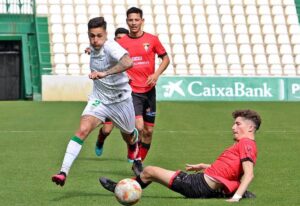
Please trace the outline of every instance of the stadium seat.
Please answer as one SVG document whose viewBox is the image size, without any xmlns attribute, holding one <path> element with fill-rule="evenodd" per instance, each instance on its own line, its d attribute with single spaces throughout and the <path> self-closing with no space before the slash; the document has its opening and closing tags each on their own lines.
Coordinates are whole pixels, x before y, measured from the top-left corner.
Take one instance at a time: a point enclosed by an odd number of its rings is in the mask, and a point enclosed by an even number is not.
<svg viewBox="0 0 300 206">
<path fill-rule="evenodd" d="M 170 39 L 168 34 L 158 34 L 159 40 L 160 38 L 161 43 L 166 44 L 170 44 Z"/>
<path fill-rule="evenodd" d="M 175 65 L 178 64 L 186 64 L 186 59 L 184 54 L 175 54 L 173 60 L 173 61 Z"/>
<path fill-rule="evenodd" d="M 53 33 L 61 33 L 62 34 L 64 32 L 62 24 L 52 24 L 51 26 L 51 30 L 49 30 Z"/>
<path fill-rule="evenodd" d="M 212 52 L 211 51 L 211 47 L 209 43 L 205 44 L 200 44 L 199 47 L 199 54 L 211 54 Z"/>
<path fill-rule="evenodd" d="M 76 43 L 70 43 L 66 45 L 66 52 L 69 54 L 77 54 L 78 52 L 78 47 Z"/>
<path fill-rule="evenodd" d="M 180 24 L 180 19 L 178 15 L 169 15 L 168 18 L 168 22 L 170 25 L 175 24 Z"/>
<path fill-rule="evenodd" d="M 175 69 L 175 73 L 178 75 L 187 75 L 188 73 L 188 69 L 186 65 L 187 64 L 180 64 L 176 65 Z"/>
<path fill-rule="evenodd" d="M 196 26 L 196 34 L 206 34 L 207 36 L 208 32 L 208 28 L 206 24 L 200 24 Z"/>
<path fill-rule="evenodd" d="M 153 34 L 157 33 L 155 31 L 155 28 L 153 24 L 145 24 L 143 28 L 144 31 L 149 33 Z M 121 27 L 123 27 L 126 25 L 124 24 L 125 25 Z"/>
<path fill-rule="evenodd" d="M 213 60 L 212 55 L 205 53 L 200 55 L 200 60 L 201 64 L 205 64 L 204 65 L 206 64 L 211 65 L 213 64 Z"/>
<path fill-rule="evenodd" d="M 68 74 L 73 75 L 78 75 L 82 72 L 81 71 L 79 64 L 73 63 L 71 65 L 70 63 L 68 67 L 67 71 L 68 69 Z"/>
<path fill-rule="evenodd" d="M 142 5 L 140 8 L 142 9 L 144 14 L 147 15 L 151 15 L 152 16 L 153 15 L 152 6 L 150 5 Z"/>
<path fill-rule="evenodd" d="M 91 15 L 94 15 L 92 14 L 96 15 L 100 15 L 100 7 L 92 5 L 89 5 L 87 9 L 87 13 Z"/>
<path fill-rule="evenodd" d="M 171 37 L 171 43 L 176 44 L 176 43 L 179 44 L 183 44 L 183 42 L 182 35 L 178 34 L 172 34 Z"/>
<path fill-rule="evenodd" d="M 78 14 L 86 14 L 87 10 L 86 6 L 85 5 L 75 4 L 76 5 L 75 8 L 75 13 Z"/>
<path fill-rule="evenodd" d="M 185 34 L 184 37 L 184 43 L 187 44 L 196 44 L 196 38 L 194 34 Z"/>
<path fill-rule="evenodd" d="M 64 64 L 55 64 L 54 70 L 53 73 L 59 75 L 63 75 L 67 74 L 67 66 Z"/>
<path fill-rule="evenodd" d="M 197 14 L 195 15 L 194 16 L 194 20 L 195 24 L 200 25 L 206 25 L 206 16 L 205 15 Z"/>
<path fill-rule="evenodd" d="M 65 52 L 65 48 L 63 43 L 54 43 L 53 46 L 53 50 L 52 50 L 54 54 L 58 54 L 59 53 L 64 54 Z"/>
<path fill-rule="evenodd" d="M 218 65 L 223 65 L 227 64 L 226 56 L 223 54 L 218 54 L 214 55 L 214 63 Z"/>
<path fill-rule="evenodd" d="M 51 38 L 53 43 L 64 43 L 64 38 L 63 34 L 58 33 L 54 33 L 52 36 L 52 38 Z"/>
<path fill-rule="evenodd" d="M 90 62 L 90 56 L 87 54 L 81 54 L 80 57 L 80 63 L 83 64 L 89 64 Z"/>
<path fill-rule="evenodd" d="M 74 12 L 74 10 L 73 5 L 68 5 L 70 4 L 66 5 L 63 5 L 62 9 L 62 13 L 65 14 L 73 14 Z"/>
<path fill-rule="evenodd" d="M 166 8 L 166 13 L 169 15 L 173 15 L 171 14 L 175 15 L 178 15 L 179 11 L 178 12 L 178 7 L 175 5 L 167 5 Z"/>
<path fill-rule="evenodd" d="M 182 33 L 181 26 L 180 24 L 171 24 L 169 27 L 170 33 L 173 34 L 181 34 Z"/>
<path fill-rule="evenodd" d="M 61 9 L 60 5 L 50 5 L 49 10 L 50 13 L 53 14 L 61 14 Z"/>
<path fill-rule="evenodd" d="M 280 56 L 277 54 L 271 54 L 269 55 L 268 56 L 268 61 L 272 66 L 273 64 L 277 65 L 281 64 Z"/>
<path fill-rule="evenodd" d="M 165 15 L 166 11 L 165 10 L 165 6 L 164 5 L 160 5 L 154 4 L 153 13 L 156 15 L 160 14 Z"/>
<path fill-rule="evenodd" d="M 54 59 L 53 59 L 55 64 L 65 64 L 66 62 L 66 58 L 64 54 L 54 54 Z"/>
<path fill-rule="evenodd" d="M 265 55 L 265 48 L 263 44 L 254 44 L 252 48 L 253 48 L 253 53 L 256 54 L 261 54 Z"/>
<path fill-rule="evenodd" d="M 167 24 L 156 24 L 156 33 L 159 34 L 168 34 L 169 32 L 169 28 Z"/>
<path fill-rule="evenodd" d="M 77 35 L 74 33 L 67 33 L 65 37 L 65 42 L 68 43 L 77 43 Z"/>
<path fill-rule="evenodd" d="M 167 19 L 165 15 L 159 15 L 161 14 L 155 16 L 155 23 L 158 24 L 167 24 Z"/>
<path fill-rule="evenodd" d="M 48 6 L 46 5 L 37 5 L 36 8 L 36 13 L 39 15 L 47 15 L 48 13 Z M 2 6 L 2 10 L 6 12 L 6 6 L 7 5 L 0 5 Z M 5 10 L 3 10 L 4 8 Z"/>
<path fill-rule="evenodd" d="M 173 54 L 185 54 L 185 52 L 183 44 L 173 44 L 172 49 Z"/>
<path fill-rule="evenodd" d="M 196 44 L 187 44 L 186 47 L 185 52 L 186 50 L 186 54 L 198 54 L 198 49 Z M 300 54 L 300 51 L 299 52 Z"/>
<path fill-rule="evenodd" d="M 236 44 L 226 44 L 225 50 L 227 54 L 237 54 L 238 52 L 238 48 Z"/>
<path fill-rule="evenodd" d="M 187 63 L 190 64 L 199 64 L 199 56 L 196 54 L 188 54 L 187 57 Z"/>
<path fill-rule="evenodd" d="M 212 52 L 215 54 L 225 54 L 225 51 L 224 44 L 220 43 L 222 44 L 213 44 L 212 47 Z"/>
<path fill-rule="evenodd" d="M 212 34 L 211 37 L 211 43 L 214 44 L 222 44 L 223 42 L 223 38 L 222 34 L 218 33 L 220 34 Z"/>
</svg>

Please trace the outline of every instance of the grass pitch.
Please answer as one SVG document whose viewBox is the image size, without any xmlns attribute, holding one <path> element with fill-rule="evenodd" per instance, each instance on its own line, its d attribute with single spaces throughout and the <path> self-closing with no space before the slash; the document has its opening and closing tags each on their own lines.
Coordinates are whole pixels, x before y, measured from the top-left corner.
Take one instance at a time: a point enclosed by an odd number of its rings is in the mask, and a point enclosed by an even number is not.
<svg viewBox="0 0 300 206">
<path fill-rule="evenodd" d="M 78 102 L 41 102 L 16 101 L 12 102 L 0 102 L 0 199 L 0 205 L 93 205 L 102 206 L 119 205 L 112 194 L 103 189 L 98 182 L 99 176 L 107 176 L 113 179 L 118 180 L 132 176 L 131 165 L 126 162 L 126 147 L 117 129 L 115 129 L 104 145 L 104 154 L 100 157 L 96 157 L 94 153 L 94 146 L 97 132 L 93 132 L 84 144 L 79 157 L 75 162 L 65 185 L 62 189 L 51 182 L 51 176 L 59 171 L 67 144 L 79 124 L 79 117 L 86 103 Z M 231 112 L 236 109 L 243 109 L 248 108 L 256 110 L 261 114 L 263 120 L 261 128 L 258 132 L 256 138 L 258 146 L 258 160 L 255 169 L 255 178 L 249 189 L 257 195 L 257 199 L 249 200 L 242 200 L 238 205 L 273 206 L 280 206 L 284 205 L 295 206 L 300 204 L 299 190 L 300 176 L 299 152 L 300 144 L 300 104 L 296 102 L 233 102 L 159 102 L 153 143 L 150 152 L 144 164 L 160 166 L 171 170 L 184 169 L 185 163 L 210 163 L 228 146 L 232 144 L 231 128 L 232 124 Z M 180 206 L 197 205 L 214 206 L 230 204 L 221 199 L 211 199 L 207 200 L 195 199 L 186 199 L 158 184 L 153 184 L 143 191 L 143 195 L 138 205 L 161 205 Z"/>
</svg>

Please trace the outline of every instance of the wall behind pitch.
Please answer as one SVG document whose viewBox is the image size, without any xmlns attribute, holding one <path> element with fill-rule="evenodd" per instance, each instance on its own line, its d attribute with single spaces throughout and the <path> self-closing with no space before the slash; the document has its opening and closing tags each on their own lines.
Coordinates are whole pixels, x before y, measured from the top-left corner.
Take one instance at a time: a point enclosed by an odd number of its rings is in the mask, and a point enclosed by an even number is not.
<svg viewBox="0 0 300 206">
<path fill-rule="evenodd" d="M 88 95 L 91 92 L 92 88 L 92 80 L 89 79 L 87 75 L 86 76 L 60 75 L 42 75 L 42 101 L 87 101 Z"/>
<path fill-rule="evenodd" d="M 159 81 L 156 87 L 158 101 L 300 101 L 300 78 L 287 78 L 249 77 L 219 77 L 183 76 L 162 76 Z M 92 89 L 92 80 L 89 79 L 87 75 L 83 76 L 63 75 L 42 75 L 42 101 L 86 101 L 88 96 Z"/>
</svg>

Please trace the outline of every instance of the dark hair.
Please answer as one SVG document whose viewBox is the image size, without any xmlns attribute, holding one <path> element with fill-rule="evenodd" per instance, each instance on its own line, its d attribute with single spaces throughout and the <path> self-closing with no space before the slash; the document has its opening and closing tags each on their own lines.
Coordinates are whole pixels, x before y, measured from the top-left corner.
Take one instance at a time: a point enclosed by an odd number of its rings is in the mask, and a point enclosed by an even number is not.
<svg viewBox="0 0 300 206">
<path fill-rule="evenodd" d="M 248 120 L 251 120 L 255 125 L 256 130 L 258 130 L 260 127 L 261 122 L 261 118 L 259 114 L 255 111 L 251 110 L 237 110 L 232 113 L 233 118 L 242 117 Z"/>
<path fill-rule="evenodd" d="M 134 13 L 140 14 L 140 17 L 143 18 L 143 11 L 140 9 L 136 7 L 132 7 L 128 9 L 126 13 L 126 14 L 128 18 L 129 14 Z"/>
<path fill-rule="evenodd" d="M 104 21 L 104 17 L 97 17 L 90 19 L 88 23 L 88 28 L 89 30 L 93 28 L 97 28 L 100 27 L 104 29 L 105 30 L 106 30 L 106 26 L 107 24 L 105 20 Z"/>
<path fill-rule="evenodd" d="M 117 36 L 119 34 L 129 34 L 129 31 L 125 28 L 119 27 L 121 28 L 117 28 L 115 31 L 115 36 Z"/>
</svg>

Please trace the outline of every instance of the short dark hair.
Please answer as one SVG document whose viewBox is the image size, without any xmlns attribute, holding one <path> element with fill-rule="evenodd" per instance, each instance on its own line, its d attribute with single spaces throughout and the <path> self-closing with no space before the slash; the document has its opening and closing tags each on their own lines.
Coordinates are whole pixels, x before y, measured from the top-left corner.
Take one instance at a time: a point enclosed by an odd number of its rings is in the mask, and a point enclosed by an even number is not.
<svg viewBox="0 0 300 206">
<path fill-rule="evenodd" d="M 100 27 L 104 29 L 105 31 L 106 29 L 107 24 L 106 21 L 105 22 L 104 17 L 96 17 L 91 19 L 90 19 L 88 23 L 88 28 L 89 30 L 93 28 L 96 28 Z"/>
<path fill-rule="evenodd" d="M 126 14 L 128 18 L 129 14 L 134 13 L 140 14 L 140 17 L 143 18 L 143 11 L 140 9 L 136 7 L 132 7 L 128 9 L 126 13 Z"/>
<path fill-rule="evenodd" d="M 119 34 L 129 34 L 129 31 L 125 28 L 119 27 L 121 28 L 117 28 L 115 31 L 115 36 L 117 36 Z"/>
<path fill-rule="evenodd" d="M 242 117 L 253 122 L 255 125 L 256 130 L 258 130 L 260 128 L 261 120 L 262 122 L 260 115 L 255 111 L 247 109 L 248 110 L 237 110 L 232 113 L 233 118 Z"/>
</svg>

